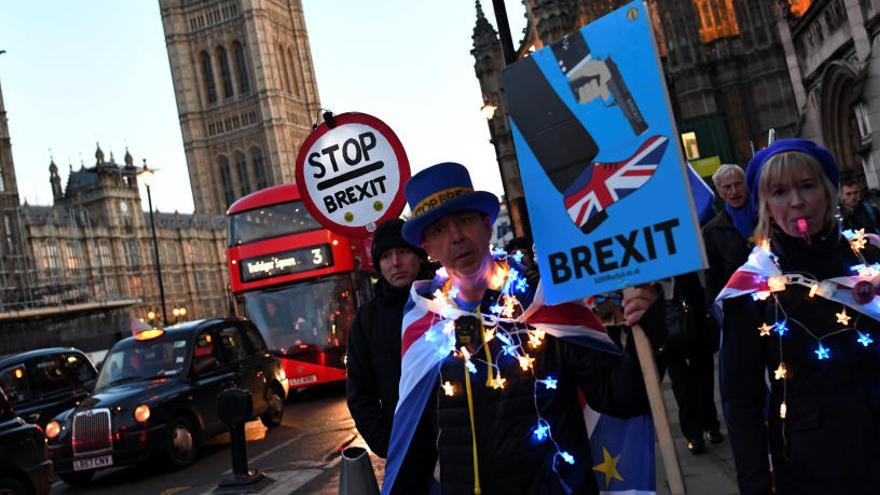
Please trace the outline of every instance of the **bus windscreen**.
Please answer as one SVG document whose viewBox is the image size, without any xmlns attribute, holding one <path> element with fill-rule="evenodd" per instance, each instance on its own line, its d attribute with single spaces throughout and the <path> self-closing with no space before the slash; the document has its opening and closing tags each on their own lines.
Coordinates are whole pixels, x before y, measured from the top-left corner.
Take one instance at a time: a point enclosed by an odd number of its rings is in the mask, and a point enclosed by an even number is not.
<svg viewBox="0 0 880 495">
<path fill-rule="evenodd" d="M 231 247 L 256 241 L 320 229 L 323 227 L 309 214 L 302 201 L 292 201 L 242 212 L 229 216 L 228 245 Z"/>
<path fill-rule="evenodd" d="M 348 330 L 352 323 L 355 312 L 355 307 L 352 282 L 350 276 L 342 274 L 309 281 L 305 281 L 276 290 L 254 290 L 238 295 L 240 305 L 261 332 L 270 349 L 282 355 L 293 355 L 305 352 L 321 351 L 346 345 Z"/>
</svg>

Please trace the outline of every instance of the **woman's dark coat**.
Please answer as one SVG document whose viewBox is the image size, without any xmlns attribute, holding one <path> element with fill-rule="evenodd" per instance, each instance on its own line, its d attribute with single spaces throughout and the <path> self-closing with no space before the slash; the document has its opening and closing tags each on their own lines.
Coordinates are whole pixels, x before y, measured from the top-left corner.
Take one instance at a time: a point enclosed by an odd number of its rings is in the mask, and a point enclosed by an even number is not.
<svg viewBox="0 0 880 495">
<path fill-rule="evenodd" d="M 819 297 L 809 298 L 807 287 L 788 285 L 784 292 L 778 293 L 782 308 L 788 316 L 788 332 L 783 336 L 760 337 L 758 328 L 763 323 L 772 324 L 777 321 L 773 298 L 760 302 L 747 295 L 726 300 L 724 304 L 724 333 L 721 354 L 721 388 L 741 494 L 770 494 L 771 476 L 767 453 L 770 448 L 778 495 L 845 494 L 877 494 L 880 487 L 880 332 L 877 322 L 850 309 L 846 312 L 854 319 L 849 323 L 876 340 L 866 348 L 857 341 L 859 335 L 852 330 L 830 335 L 844 329 L 835 316 L 843 305 Z M 772 243 L 784 274 L 800 273 L 819 280 L 852 274 L 850 267 L 859 263 L 846 241 L 835 232 L 808 243 L 778 233 Z M 816 353 L 817 342 L 802 325 L 813 332 L 831 352 L 830 359 L 819 360 Z M 782 359 L 788 371 L 788 380 L 776 380 L 774 372 Z M 786 392 L 786 418 L 780 419 L 780 405 Z M 770 382 L 769 405 L 766 401 L 766 379 Z M 868 259 L 879 260 L 874 249 Z"/>
</svg>

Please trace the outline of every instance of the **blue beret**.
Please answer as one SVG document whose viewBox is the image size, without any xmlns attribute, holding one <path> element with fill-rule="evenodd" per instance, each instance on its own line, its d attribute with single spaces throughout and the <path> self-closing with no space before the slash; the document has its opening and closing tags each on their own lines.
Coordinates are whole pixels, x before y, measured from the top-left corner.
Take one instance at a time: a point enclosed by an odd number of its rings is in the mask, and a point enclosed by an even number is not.
<svg viewBox="0 0 880 495">
<path fill-rule="evenodd" d="M 836 189 L 839 187 L 839 168 L 834 158 L 828 150 L 809 140 L 798 138 L 778 139 L 765 148 L 756 153 L 749 162 L 746 172 L 746 182 L 752 204 L 757 208 L 758 202 L 759 182 L 762 168 L 771 157 L 780 153 L 795 151 L 809 155 L 818 161 L 821 165 L 825 174 Z"/>
</svg>

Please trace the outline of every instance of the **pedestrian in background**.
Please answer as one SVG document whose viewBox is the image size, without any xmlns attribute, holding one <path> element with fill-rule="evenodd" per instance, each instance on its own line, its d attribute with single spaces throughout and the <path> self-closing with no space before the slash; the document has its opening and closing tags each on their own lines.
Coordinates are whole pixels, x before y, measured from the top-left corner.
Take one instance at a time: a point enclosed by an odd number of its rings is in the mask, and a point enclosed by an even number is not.
<svg viewBox="0 0 880 495">
<path fill-rule="evenodd" d="M 371 250 L 373 265 L 379 270 L 380 276 L 374 287 L 374 298 L 360 308 L 350 330 L 347 351 L 347 400 L 349 409 L 358 430 L 372 451 L 382 458 L 387 457 L 394 413 L 398 400 L 398 387 L 401 371 L 401 329 L 404 307 L 413 281 L 420 278 L 431 278 L 434 274 L 429 271 L 425 251 L 406 242 L 400 233 L 404 220 L 392 219 L 377 227 Z M 394 493 L 407 494 L 428 493 L 432 483 L 437 454 L 434 446 L 433 421 L 424 417 L 413 437 L 414 448 L 409 452 L 399 475 Z"/>
<path fill-rule="evenodd" d="M 721 389 L 741 494 L 770 494 L 773 478 L 778 495 L 876 494 L 880 483 L 880 352 L 874 340 L 880 337 L 876 301 L 872 302 L 876 289 L 877 275 L 865 271 L 855 276 L 853 266 L 880 261 L 879 252 L 860 238 L 843 237 L 834 216 L 838 167 L 830 152 L 810 141 L 801 139 L 777 140 L 752 158 L 747 171 L 747 183 L 760 212 L 755 234 L 760 244 L 718 297 L 724 307 L 723 340 L 721 352 Z M 772 455 L 773 477 L 767 453 Z M 769 405 L 766 383 L 770 382 Z"/>
<path fill-rule="evenodd" d="M 841 221 L 843 229 L 850 229 L 855 230 L 864 229 L 865 233 L 880 234 L 878 227 L 880 224 L 880 213 L 875 206 L 862 199 L 861 185 L 854 178 L 846 178 L 841 180 L 840 199 L 840 205 Z"/>
<path fill-rule="evenodd" d="M 745 262 L 753 243 L 752 238 L 754 227 L 757 220 L 757 214 L 749 199 L 749 192 L 746 187 L 744 170 L 737 165 L 727 164 L 720 166 L 711 178 L 719 195 L 724 202 L 724 207 L 703 228 L 702 232 L 709 266 L 705 273 L 707 301 L 711 304 L 735 270 Z"/>
<path fill-rule="evenodd" d="M 681 431 L 688 441 L 687 447 L 692 454 L 697 455 L 706 452 L 706 440 L 713 444 L 721 443 L 725 439 L 721 431 L 714 397 L 715 371 L 714 355 L 718 348 L 717 327 L 707 312 L 705 291 L 701 284 L 697 272 L 674 277 L 671 282 L 663 282 L 664 292 L 669 292 L 666 303 L 666 337 L 660 351 L 659 361 L 669 374 L 673 393 L 679 408 L 678 414 Z"/>
</svg>

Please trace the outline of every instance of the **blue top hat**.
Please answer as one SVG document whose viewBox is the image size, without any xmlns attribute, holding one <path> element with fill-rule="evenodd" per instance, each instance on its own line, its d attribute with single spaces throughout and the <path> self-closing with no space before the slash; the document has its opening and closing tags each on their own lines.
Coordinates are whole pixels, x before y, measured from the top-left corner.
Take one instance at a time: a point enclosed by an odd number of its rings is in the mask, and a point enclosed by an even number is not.
<svg viewBox="0 0 880 495">
<path fill-rule="evenodd" d="M 403 225 L 402 233 L 407 242 L 417 246 L 422 243 L 424 229 L 448 214 L 468 211 L 477 211 L 487 215 L 490 219 L 490 224 L 496 220 L 499 210 L 499 200 L 494 194 L 484 191 L 474 191 L 468 171 L 462 164 L 448 162 L 431 166 L 412 176 L 405 186 L 405 196 L 412 212 L 412 218 Z"/>
</svg>

